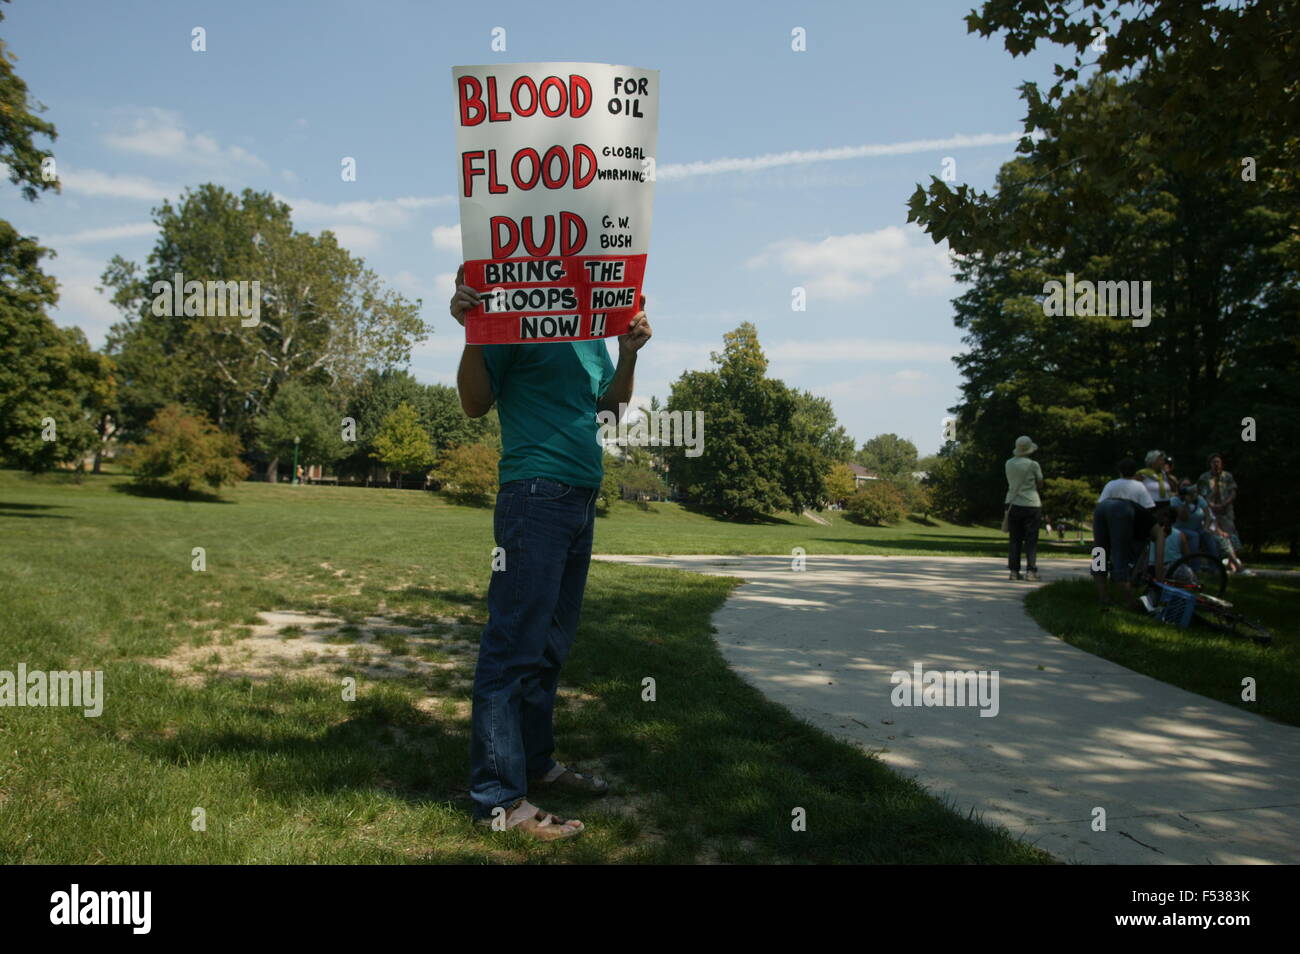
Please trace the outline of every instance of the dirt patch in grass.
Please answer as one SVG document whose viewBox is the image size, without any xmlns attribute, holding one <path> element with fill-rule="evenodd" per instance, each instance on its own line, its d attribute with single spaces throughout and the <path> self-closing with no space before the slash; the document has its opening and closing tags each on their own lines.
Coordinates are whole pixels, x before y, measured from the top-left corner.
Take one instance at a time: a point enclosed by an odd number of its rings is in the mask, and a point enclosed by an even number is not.
<svg viewBox="0 0 1300 954">
<path fill-rule="evenodd" d="M 466 688 L 476 660 L 478 627 L 462 625 L 452 618 L 438 618 L 421 625 L 398 624 L 383 616 L 369 616 L 353 624 L 337 616 L 285 611 L 259 612 L 259 623 L 234 636 L 214 629 L 205 643 L 181 645 L 168 655 L 146 661 L 174 674 L 183 685 L 202 686 L 210 677 L 265 681 L 278 676 L 291 675 L 335 682 L 344 674 L 371 679 L 417 678 L 444 691 Z M 459 716 L 462 708 L 468 711 L 467 701 L 426 697 L 419 705 L 432 713 Z M 447 712 L 443 702 L 453 703 L 454 712 Z"/>
</svg>

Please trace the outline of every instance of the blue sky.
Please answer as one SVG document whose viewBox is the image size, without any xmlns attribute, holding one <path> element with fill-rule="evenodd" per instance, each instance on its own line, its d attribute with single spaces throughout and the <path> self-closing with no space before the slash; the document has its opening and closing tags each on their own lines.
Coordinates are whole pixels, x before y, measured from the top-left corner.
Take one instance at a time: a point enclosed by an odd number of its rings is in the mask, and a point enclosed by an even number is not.
<svg viewBox="0 0 1300 954">
<path fill-rule="evenodd" d="M 296 2 L 148 0 L 15 0 L 0 26 L 20 73 L 60 133 L 54 151 L 64 191 L 28 204 L 6 183 L 0 187 L 0 215 L 60 253 L 47 267 L 62 283 L 57 323 L 82 327 L 97 346 L 117 314 L 94 287 L 114 253 L 143 264 L 154 241 L 150 209 L 202 181 L 272 191 L 293 206 L 295 227 L 314 232 L 329 228 L 397 291 L 420 299 L 436 333 L 413 353 L 411 369 L 420 380 L 453 384 L 462 336 L 445 308 L 459 255 L 451 66 L 491 62 L 588 61 L 627 64 L 661 70 L 658 176 L 646 288 L 654 336 L 638 364 L 637 402 L 664 396 L 682 370 L 707 368 L 726 331 L 746 319 L 756 324 L 774 376 L 833 400 L 837 416 L 859 443 L 880 432 L 898 432 L 928 454 L 940 446 L 941 419 L 958 397 L 959 378 L 950 358 L 962 348 L 949 301 L 957 292 L 944 251 L 906 221 L 906 197 L 952 156 L 957 180 L 987 189 L 1001 163 L 1012 157 L 1023 111 L 1016 89 L 1024 79 L 1048 81 L 1056 51 L 1013 61 L 997 37 L 986 40 L 965 33 L 966 2 L 763 2 L 618 4 L 520 3 L 453 4 L 391 0 Z M 357 181 L 340 180 L 343 156 L 357 159 Z M 195 25 L 207 30 L 207 52 L 190 50 Z M 490 50 L 492 28 L 506 28 L 506 52 Z M 793 287 L 807 289 L 807 311 L 791 311 Z M 791 50 L 793 28 L 806 30 L 807 51 Z"/>
</svg>

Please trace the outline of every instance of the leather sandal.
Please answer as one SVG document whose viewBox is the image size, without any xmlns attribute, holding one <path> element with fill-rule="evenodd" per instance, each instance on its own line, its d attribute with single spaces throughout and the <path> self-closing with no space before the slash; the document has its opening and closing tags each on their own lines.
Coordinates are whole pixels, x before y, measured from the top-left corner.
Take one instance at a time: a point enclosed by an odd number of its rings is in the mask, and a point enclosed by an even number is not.
<svg viewBox="0 0 1300 954">
<path fill-rule="evenodd" d="M 542 777 L 531 779 L 529 783 L 530 787 L 539 790 L 561 791 L 578 794 L 599 796 L 608 793 L 609 787 L 605 780 L 601 778 L 577 773 L 565 766 L 563 772 L 554 779 L 548 782 Z"/>
<path fill-rule="evenodd" d="M 523 799 L 518 799 L 506 812 L 507 821 L 505 830 L 518 830 L 534 838 L 544 841 L 557 841 L 575 837 L 585 830 L 583 823 L 575 819 L 570 820 L 545 812 Z M 475 825 L 491 828 L 493 819 L 485 818 L 477 820 Z"/>
</svg>

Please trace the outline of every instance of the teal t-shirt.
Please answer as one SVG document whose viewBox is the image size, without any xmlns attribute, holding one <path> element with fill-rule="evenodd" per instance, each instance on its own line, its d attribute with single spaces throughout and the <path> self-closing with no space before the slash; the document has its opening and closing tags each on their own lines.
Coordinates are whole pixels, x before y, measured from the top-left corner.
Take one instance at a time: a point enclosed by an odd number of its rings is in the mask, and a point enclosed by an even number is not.
<svg viewBox="0 0 1300 954">
<path fill-rule="evenodd" d="M 483 356 L 491 382 L 501 424 L 503 451 L 499 466 L 499 482 L 541 477 L 589 489 L 600 486 L 603 476 L 603 448 L 598 441 L 597 402 L 613 380 L 615 370 L 604 339 L 574 342 L 484 345 Z"/>
</svg>

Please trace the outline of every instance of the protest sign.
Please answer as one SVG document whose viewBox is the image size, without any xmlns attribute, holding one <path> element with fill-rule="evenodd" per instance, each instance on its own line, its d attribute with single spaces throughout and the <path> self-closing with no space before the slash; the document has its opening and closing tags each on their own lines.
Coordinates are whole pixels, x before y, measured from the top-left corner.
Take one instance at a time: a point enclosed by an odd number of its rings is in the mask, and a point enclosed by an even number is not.
<svg viewBox="0 0 1300 954">
<path fill-rule="evenodd" d="M 658 71 L 591 63 L 529 63 L 454 67 L 460 216 L 465 283 L 484 294 L 480 304 L 466 313 L 466 341 L 470 344 L 575 341 L 623 334 L 638 308 L 645 270 L 651 225 L 658 118 Z"/>
</svg>

